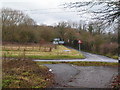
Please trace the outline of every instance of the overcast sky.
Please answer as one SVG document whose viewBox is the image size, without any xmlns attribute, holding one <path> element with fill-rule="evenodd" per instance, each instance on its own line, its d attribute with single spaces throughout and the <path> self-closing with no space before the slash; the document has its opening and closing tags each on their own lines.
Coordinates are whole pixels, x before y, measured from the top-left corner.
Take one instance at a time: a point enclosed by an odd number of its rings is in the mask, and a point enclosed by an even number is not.
<svg viewBox="0 0 120 90">
<path fill-rule="evenodd" d="M 37 24 L 41 24 L 54 25 L 58 23 L 59 22 L 65 21 L 72 22 L 78 22 L 78 23 L 82 20 L 84 21 L 82 22 L 87 22 L 91 19 L 89 18 L 94 16 L 93 15 L 87 14 L 82 15 L 78 15 L 77 9 L 67 9 L 63 8 L 63 5 L 61 4 L 73 2 L 92 1 L 90 0 L 1 0 L 2 2 L 2 7 L 6 7 L 14 9 L 21 10 L 25 13 L 27 14 L 37 22 Z"/>
<path fill-rule="evenodd" d="M 84 0 L 2 0 L 2 7 L 8 7 L 14 9 L 21 10 L 25 13 L 27 14 L 37 22 L 37 24 L 42 24 L 53 25 L 57 23 L 62 21 L 66 21 L 79 22 L 81 20 L 85 20 L 86 18 L 87 17 L 82 17 L 82 18 L 79 16 L 77 11 L 73 9 L 69 10 L 71 9 L 64 9 L 62 5 L 62 4 L 67 3 L 78 1 L 86 1 Z M 85 0 L 87 1 L 89 0 Z"/>
</svg>

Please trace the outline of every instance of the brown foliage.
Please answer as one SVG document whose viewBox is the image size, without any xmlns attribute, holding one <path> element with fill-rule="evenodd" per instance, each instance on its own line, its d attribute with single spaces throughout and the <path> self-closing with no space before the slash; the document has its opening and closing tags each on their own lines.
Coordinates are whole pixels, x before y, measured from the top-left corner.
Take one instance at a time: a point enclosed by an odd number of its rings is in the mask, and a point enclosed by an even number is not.
<svg viewBox="0 0 120 90">
<path fill-rule="evenodd" d="M 113 54 L 113 55 L 117 53 L 118 47 L 118 43 L 105 43 L 101 45 L 100 48 L 100 52 L 104 54 L 109 54 L 107 53 L 112 54 Z"/>
</svg>

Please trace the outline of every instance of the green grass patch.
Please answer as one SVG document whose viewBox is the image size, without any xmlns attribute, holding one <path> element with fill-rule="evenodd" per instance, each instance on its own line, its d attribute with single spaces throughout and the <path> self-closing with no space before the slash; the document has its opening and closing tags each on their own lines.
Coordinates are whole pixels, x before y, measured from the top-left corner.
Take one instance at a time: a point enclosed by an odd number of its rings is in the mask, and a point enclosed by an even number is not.
<svg viewBox="0 0 120 90">
<path fill-rule="evenodd" d="M 114 59 L 118 59 L 119 57 L 116 55 L 107 54 L 106 56 Z"/>
<path fill-rule="evenodd" d="M 28 55 L 24 57 L 22 54 L 21 56 L 15 55 L 6 55 L 6 57 L 17 58 L 24 58 L 37 59 L 84 59 L 85 57 L 81 55 L 77 56 L 73 56 L 61 55 L 51 55 L 47 56 L 49 55 L 45 56 L 40 56 Z"/>
<path fill-rule="evenodd" d="M 71 64 L 79 66 L 118 66 L 118 63 L 114 63 L 106 62 L 92 62 L 84 61 L 70 62 L 41 62 L 37 61 L 37 64 L 58 64 L 62 63 Z"/>
<path fill-rule="evenodd" d="M 119 57 L 115 55 L 111 57 L 114 59 L 118 59 Z"/>
<path fill-rule="evenodd" d="M 70 56 L 64 55 L 60 55 L 56 56 L 58 55 L 54 56 L 50 55 L 52 56 L 27 56 L 28 58 L 37 59 L 73 59 L 84 58 L 84 57 L 80 55 L 81 56 Z"/>
<path fill-rule="evenodd" d="M 68 63 L 80 66 L 118 66 L 118 63 L 114 63 L 104 62 L 70 62 Z"/>
</svg>

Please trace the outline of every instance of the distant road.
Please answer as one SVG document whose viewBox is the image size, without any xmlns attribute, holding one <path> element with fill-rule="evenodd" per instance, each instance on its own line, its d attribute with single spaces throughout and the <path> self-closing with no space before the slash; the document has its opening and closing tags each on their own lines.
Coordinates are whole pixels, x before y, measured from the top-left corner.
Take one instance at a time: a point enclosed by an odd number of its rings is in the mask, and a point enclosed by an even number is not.
<svg viewBox="0 0 120 90">
<path fill-rule="evenodd" d="M 83 52 L 82 50 L 82 52 L 85 56 L 87 58 L 83 59 L 77 59 L 63 60 L 33 60 L 36 61 L 54 61 L 54 62 L 58 61 L 62 62 L 62 61 L 66 62 L 79 61 L 89 61 L 102 62 L 118 62 L 118 60 L 106 57 L 106 56 L 99 55 L 86 52 Z"/>
</svg>

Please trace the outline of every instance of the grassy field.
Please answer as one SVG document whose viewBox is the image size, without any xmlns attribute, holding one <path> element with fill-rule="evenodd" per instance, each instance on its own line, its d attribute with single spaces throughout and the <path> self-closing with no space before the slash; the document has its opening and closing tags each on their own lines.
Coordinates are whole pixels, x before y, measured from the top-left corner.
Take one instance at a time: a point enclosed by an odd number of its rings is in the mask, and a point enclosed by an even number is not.
<svg viewBox="0 0 120 90">
<path fill-rule="evenodd" d="M 73 49 L 69 49 L 62 45 L 57 46 L 57 49 L 53 47 L 48 46 L 44 47 L 46 46 L 19 46 L 7 45 L 9 46 L 5 46 L 1 47 L 3 48 L 2 55 L 3 53 L 3 57 L 10 57 L 25 58 L 40 59 L 74 59 L 81 58 L 85 58 L 82 53 L 79 52 Z"/>
<path fill-rule="evenodd" d="M 34 62 L 30 60 L 16 60 L 18 61 L 14 60 L 3 60 L 3 71 L 2 69 L 3 73 L 2 71 L 3 76 L 2 85 L 3 88 L 44 88 L 52 86 L 54 81 L 53 78 L 54 77 L 52 73 L 49 72 L 48 68 L 42 65 L 39 65 Z"/>
</svg>

